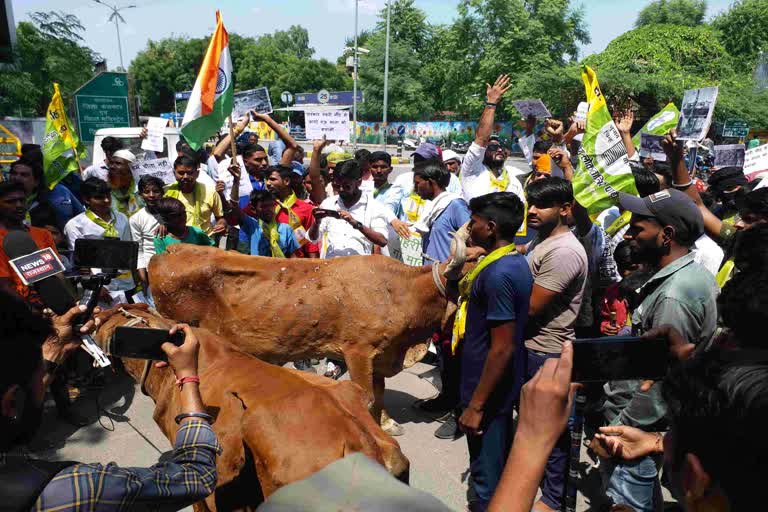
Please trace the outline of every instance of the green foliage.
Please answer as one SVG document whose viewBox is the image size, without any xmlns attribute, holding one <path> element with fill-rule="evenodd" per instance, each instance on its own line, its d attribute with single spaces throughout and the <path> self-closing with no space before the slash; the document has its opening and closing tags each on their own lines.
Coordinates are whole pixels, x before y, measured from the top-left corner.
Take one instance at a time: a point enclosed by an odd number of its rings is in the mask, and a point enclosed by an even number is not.
<svg viewBox="0 0 768 512">
<path fill-rule="evenodd" d="M 284 90 L 299 92 L 315 91 L 325 87 L 331 90 L 348 89 L 350 81 L 342 69 L 324 59 L 316 60 L 311 58 L 315 50 L 308 46 L 309 39 L 305 28 L 293 26 L 286 31 L 280 31 L 254 39 L 230 33 L 230 52 L 233 62 L 236 91 L 266 86 L 270 89 L 273 105 L 279 105 L 280 93 Z M 137 93 L 140 97 L 143 109 L 147 114 L 173 111 L 173 92 L 192 89 L 208 44 L 208 38 L 168 38 L 158 41 L 150 41 L 146 49 L 139 53 L 131 64 L 130 69 Z"/>
<path fill-rule="evenodd" d="M 712 25 L 719 31 L 719 39 L 727 50 L 734 58 L 739 68 L 745 72 L 751 72 L 760 50 L 768 50 L 768 3 L 764 0 L 741 0 L 734 3 L 731 9 L 719 15 L 712 21 Z"/>
<path fill-rule="evenodd" d="M 655 0 L 641 10 L 634 26 L 639 27 L 657 24 L 666 24 L 688 26 L 698 26 L 703 24 L 707 8 L 707 4 L 705 0 Z"/>
<path fill-rule="evenodd" d="M 66 101 L 76 89 L 93 76 L 94 62 L 100 58 L 90 49 L 81 44 L 84 29 L 77 17 L 59 12 L 36 12 L 31 15 L 33 22 L 20 22 L 17 27 L 16 64 L 5 69 L 0 74 L 0 116 L 6 115 L 39 116 L 44 115 L 53 93 L 52 82 L 60 82 L 62 95 Z"/>
</svg>

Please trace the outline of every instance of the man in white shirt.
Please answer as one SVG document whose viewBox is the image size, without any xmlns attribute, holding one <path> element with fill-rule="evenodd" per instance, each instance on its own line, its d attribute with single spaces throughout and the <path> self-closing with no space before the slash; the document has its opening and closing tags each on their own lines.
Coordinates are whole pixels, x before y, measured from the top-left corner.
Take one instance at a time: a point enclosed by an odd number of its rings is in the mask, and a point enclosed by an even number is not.
<svg viewBox="0 0 768 512">
<path fill-rule="evenodd" d="M 503 95 L 510 87 L 509 83 L 510 79 L 507 75 L 500 75 L 493 86 L 488 86 L 486 96 L 486 104 L 478 125 L 475 138 L 463 160 L 460 175 L 464 198 L 467 202 L 476 197 L 490 193 L 507 191 L 515 193 L 521 200 L 525 201 L 521 183 L 504 168 L 506 154 L 502 145 L 495 140 L 488 144 L 493 127 L 496 107 Z"/>
<path fill-rule="evenodd" d="M 154 209 L 158 200 L 163 197 L 164 182 L 155 176 L 145 175 L 139 180 L 138 189 L 140 195 L 146 206 L 133 215 L 129 221 L 133 240 L 139 243 L 137 266 L 138 274 L 143 286 L 145 294 L 149 294 L 149 285 L 147 269 L 150 260 L 155 253 L 154 238 L 159 224 L 154 215 Z"/>
<path fill-rule="evenodd" d="M 71 219 L 66 225 L 64 230 L 68 240 L 70 252 L 74 253 L 75 241 L 79 239 L 94 239 L 115 238 L 125 241 L 131 241 L 132 237 L 128 219 L 125 215 L 111 208 L 112 195 L 108 182 L 93 177 L 84 181 L 81 187 L 81 197 L 88 210 Z M 131 273 L 126 272 L 113 279 L 104 287 L 108 293 L 102 293 L 101 305 L 108 305 L 113 301 L 118 303 L 127 302 L 126 291 L 132 290 L 135 286 Z M 100 272 L 100 269 L 92 269 L 92 272 Z"/>
<path fill-rule="evenodd" d="M 320 258 L 327 259 L 335 257 L 372 254 L 374 245 L 383 247 L 387 245 L 388 225 L 387 218 L 393 215 L 388 208 L 374 199 L 372 194 L 360 191 L 362 176 L 360 163 L 354 159 L 341 162 L 334 172 L 333 181 L 339 192 L 338 196 L 326 198 L 314 212 L 316 222 L 308 232 L 308 236 L 311 242 L 321 244 Z M 325 376 L 337 379 L 346 371 L 344 362 L 329 359 Z"/>
<path fill-rule="evenodd" d="M 108 136 L 103 139 L 100 144 L 105 156 L 104 161 L 100 164 L 96 164 L 89 166 L 83 171 L 81 176 L 83 180 L 94 177 L 107 181 L 110 161 L 114 153 L 124 148 L 123 143 L 115 137 Z"/>
</svg>

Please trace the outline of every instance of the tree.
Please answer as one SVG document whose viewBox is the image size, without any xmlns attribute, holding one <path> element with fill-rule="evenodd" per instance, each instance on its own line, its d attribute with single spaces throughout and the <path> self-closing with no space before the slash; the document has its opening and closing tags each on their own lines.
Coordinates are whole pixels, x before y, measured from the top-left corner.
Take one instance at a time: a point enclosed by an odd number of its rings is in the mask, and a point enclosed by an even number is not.
<svg viewBox="0 0 768 512">
<path fill-rule="evenodd" d="M 52 85 L 54 81 L 59 83 L 65 100 L 81 85 L 93 76 L 95 62 L 101 58 L 96 53 L 82 44 L 82 33 L 84 29 L 77 17 L 59 12 L 36 12 L 31 15 L 32 22 L 20 22 L 17 26 L 17 45 L 14 65 L 9 66 L 0 73 L 0 115 L 44 116 L 53 92 Z"/>
<path fill-rule="evenodd" d="M 307 30 L 303 27 L 297 25 L 293 25 L 286 31 L 277 31 L 273 34 L 261 36 L 259 40 L 265 43 L 274 42 L 274 44 L 281 52 L 291 54 L 300 59 L 310 59 L 314 55 L 315 50 L 309 46 L 309 36 Z"/>
<path fill-rule="evenodd" d="M 705 0 L 655 0 L 641 10 L 634 26 L 639 27 L 656 24 L 667 24 L 689 26 L 698 26 L 703 24 L 707 8 L 707 4 Z"/>
<path fill-rule="evenodd" d="M 717 16 L 712 22 L 712 26 L 718 30 L 719 39 L 727 50 L 734 58 L 741 71 L 750 72 L 755 64 L 759 51 L 768 49 L 768 2 L 761 0 L 742 0 L 734 3 L 731 9 Z"/>
<path fill-rule="evenodd" d="M 395 0 L 390 6 L 390 33 L 391 39 L 400 43 L 410 51 L 420 54 L 428 48 L 432 28 L 426 21 L 426 13 L 413 5 L 415 0 Z M 376 27 L 377 32 L 385 33 L 386 27 L 386 7 L 379 12 L 379 21 Z"/>
</svg>

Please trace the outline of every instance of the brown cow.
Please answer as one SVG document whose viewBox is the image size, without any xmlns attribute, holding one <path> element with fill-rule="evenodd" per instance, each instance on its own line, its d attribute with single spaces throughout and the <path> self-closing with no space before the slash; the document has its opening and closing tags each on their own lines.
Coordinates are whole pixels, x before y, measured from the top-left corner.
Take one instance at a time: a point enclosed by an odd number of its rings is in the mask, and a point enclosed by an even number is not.
<svg viewBox="0 0 768 512">
<path fill-rule="evenodd" d="M 440 327 L 445 315 L 447 302 L 434 279 L 442 279 L 439 273 L 423 267 L 410 267 L 385 256 L 352 256 L 327 260 L 279 259 L 250 256 L 211 248 L 180 244 L 170 248 L 169 253 L 153 257 L 148 267 L 155 301 L 161 314 L 209 329 L 230 339 L 241 349 L 266 361 L 278 364 L 314 357 L 344 357 L 352 379 L 372 397 L 371 413 L 392 436 L 402 434 L 402 427 L 386 415 L 381 402 L 384 389 L 384 378 L 393 376 L 402 370 L 406 355 L 416 344 L 421 357 L 426 351 L 426 340 Z M 453 279 L 460 273 L 465 257 L 465 246 L 457 239 L 455 259 L 442 269 Z"/>
<path fill-rule="evenodd" d="M 352 452 L 361 452 L 382 464 L 397 477 L 407 479 L 409 463 L 396 441 L 386 434 L 367 412 L 365 393 L 352 382 L 337 382 L 319 376 L 268 364 L 238 350 L 206 329 L 194 329 L 201 346 L 199 359 L 200 391 L 207 410 L 216 418 L 212 426 L 224 451 L 217 459 L 217 485 L 214 494 L 195 506 L 198 511 L 240 509 L 257 505 L 281 486 L 300 480 Z M 180 394 L 171 370 L 151 367 L 143 382 L 144 388 L 156 403 L 154 419 L 169 440 L 174 443 L 177 427 L 174 418 L 180 411 Z M 123 314 L 116 308 L 103 314 L 103 324 L 93 337 L 104 347 L 117 326 L 142 319 L 147 327 L 168 328 L 174 323 L 136 305 L 124 307 Z M 128 372 L 139 382 L 145 367 L 145 361 L 125 358 L 123 362 Z"/>
</svg>

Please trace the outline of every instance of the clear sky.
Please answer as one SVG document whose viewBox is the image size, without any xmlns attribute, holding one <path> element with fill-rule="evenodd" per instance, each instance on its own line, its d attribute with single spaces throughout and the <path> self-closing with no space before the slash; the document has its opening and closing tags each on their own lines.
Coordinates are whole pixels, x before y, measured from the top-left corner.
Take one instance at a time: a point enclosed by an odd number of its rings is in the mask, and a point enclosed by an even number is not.
<svg viewBox="0 0 768 512">
<path fill-rule="evenodd" d="M 124 61 L 127 68 L 130 61 L 145 46 L 148 39 L 160 39 L 171 35 L 199 37 L 211 34 L 215 25 L 215 7 L 222 11 L 227 30 L 248 36 L 255 36 L 298 24 L 308 29 L 311 46 L 315 48 L 317 57 L 324 57 L 333 61 L 340 55 L 346 37 L 354 32 L 354 0 L 219 0 L 215 2 L 203 0 L 102 0 L 117 6 L 133 5 L 138 6 L 121 12 L 127 23 L 120 26 Z M 29 13 L 36 11 L 63 10 L 79 17 L 86 29 L 84 42 L 107 59 L 110 70 L 119 64 L 119 59 L 115 25 L 107 21 L 109 9 L 90 0 L 12 0 L 15 21 L 28 20 Z M 638 12 L 651 0 L 578 0 L 573 4 L 586 6 L 586 19 L 593 42 L 583 48 L 581 56 L 602 51 L 613 38 L 632 28 Z M 448 23 L 455 17 L 458 0 L 416 0 L 415 4 L 426 12 L 431 23 Z M 359 0 L 359 29 L 369 28 L 375 25 L 377 12 L 386 4 L 386 0 Z M 732 0 L 709 0 L 708 17 L 726 9 Z"/>
</svg>

